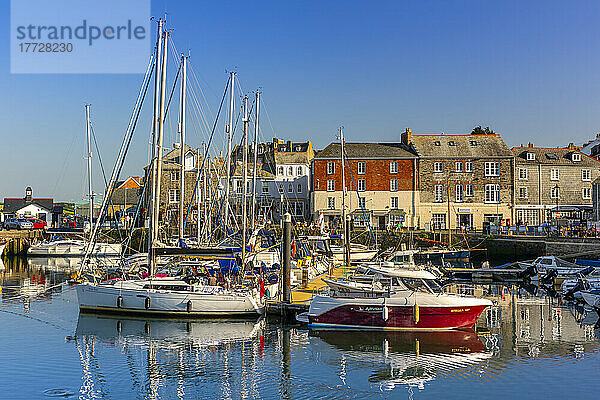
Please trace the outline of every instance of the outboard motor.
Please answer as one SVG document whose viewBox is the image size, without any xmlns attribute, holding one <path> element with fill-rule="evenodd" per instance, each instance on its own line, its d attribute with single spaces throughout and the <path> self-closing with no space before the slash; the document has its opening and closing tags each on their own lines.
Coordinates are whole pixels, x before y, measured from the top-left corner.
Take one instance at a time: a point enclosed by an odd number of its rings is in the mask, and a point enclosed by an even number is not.
<svg viewBox="0 0 600 400">
<path fill-rule="evenodd" d="M 519 274 L 521 278 L 525 279 L 526 278 L 531 278 L 531 276 L 534 276 L 537 272 L 535 265 L 531 265 L 525 269 Z"/>
<path fill-rule="evenodd" d="M 553 285 L 554 283 L 554 278 L 558 277 L 558 272 L 554 269 L 549 269 L 547 273 L 542 277 L 540 279 L 540 283 L 546 285 Z"/>
<path fill-rule="evenodd" d="M 574 294 L 589 287 L 589 284 L 586 284 L 582 279 L 578 279 L 577 284 L 572 288 L 567 291 L 564 295 L 564 299 L 570 301 L 575 300 L 575 298 Z"/>
</svg>

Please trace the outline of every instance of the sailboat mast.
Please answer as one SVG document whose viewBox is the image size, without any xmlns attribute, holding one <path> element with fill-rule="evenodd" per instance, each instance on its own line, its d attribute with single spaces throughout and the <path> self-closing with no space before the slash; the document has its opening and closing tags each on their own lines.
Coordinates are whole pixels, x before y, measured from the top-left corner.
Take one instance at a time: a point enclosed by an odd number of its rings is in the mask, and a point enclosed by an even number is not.
<svg viewBox="0 0 600 400">
<path fill-rule="evenodd" d="M 204 220 L 204 224 L 207 229 L 204 229 L 205 233 L 212 231 L 210 230 L 211 221 L 208 213 L 209 209 L 209 197 L 208 178 L 207 180 L 208 175 L 207 171 L 211 171 L 210 157 L 208 161 L 204 161 L 203 176 L 203 188 L 202 192 L 203 196 Z M 203 157 L 207 157 L 207 152 L 206 143 L 202 142 L 203 147 L 202 151 Z"/>
<path fill-rule="evenodd" d="M 85 104 L 86 126 L 87 148 L 87 161 L 88 183 L 89 209 L 89 220 L 90 236 L 93 231 L 93 200 L 92 177 L 92 158 L 90 130 L 90 104 Z"/>
<path fill-rule="evenodd" d="M 251 219 L 251 226 L 253 230 L 255 228 L 257 207 L 256 202 L 256 195 L 257 187 L 256 189 L 257 173 L 258 149 L 259 123 L 259 113 L 260 95 L 260 91 L 257 90 L 256 94 L 255 105 L 254 144 L 253 142 L 254 155 L 253 164 L 252 197 L 251 206 L 252 204 Z"/>
<path fill-rule="evenodd" d="M 448 244 L 451 249 L 452 245 L 452 241 L 451 222 L 451 216 L 450 195 L 451 193 L 450 188 L 450 184 L 449 177 L 447 177 L 447 198 L 448 218 Z"/>
<path fill-rule="evenodd" d="M 345 146 L 343 132 L 343 127 L 340 127 L 339 130 L 340 134 L 341 152 L 341 157 L 342 179 L 342 219 L 344 239 L 346 243 L 346 237 L 348 234 L 346 225 L 346 213 L 345 200 L 346 196 L 345 173 L 344 146 Z M 348 253 L 348 249 L 344 249 L 344 264 L 347 266 L 349 262 Z"/>
<path fill-rule="evenodd" d="M 246 241 L 247 219 L 247 200 L 248 178 L 247 174 L 248 164 L 248 97 L 244 95 L 243 126 L 243 136 L 244 134 L 243 143 L 243 190 L 242 213 L 242 264 L 241 268 L 244 268 L 246 256 Z"/>
<path fill-rule="evenodd" d="M 148 175 L 151 180 L 151 192 L 148 204 L 149 216 L 148 251 L 151 259 L 151 250 L 155 235 L 155 228 L 154 220 L 159 218 L 155 213 L 156 193 L 157 167 L 157 152 L 158 147 L 157 142 L 159 106 L 160 82 L 161 72 L 160 70 L 162 54 L 162 42 L 163 20 L 159 18 L 158 23 L 157 41 L 154 62 L 155 69 L 154 84 L 154 103 L 152 129 L 152 160 L 150 173 Z M 152 261 L 149 258 L 149 263 Z"/>
<path fill-rule="evenodd" d="M 186 81 L 187 59 L 185 55 L 181 55 L 182 68 L 180 102 L 180 190 L 179 213 L 179 237 L 180 245 L 183 245 L 184 233 L 184 208 L 185 186 L 185 155 L 186 121 Z"/>
<path fill-rule="evenodd" d="M 234 102 L 234 94 L 235 72 L 230 72 L 230 88 L 229 111 L 229 117 L 228 124 L 226 128 L 227 138 L 226 172 L 225 203 L 224 224 L 225 230 L 229 221 L 229 203 L 231 171 L 231 145 L 233 133 L 233 124 Z"/>
<path fill-rule="evenodd" d="M 154 203 L 154 228 L 153 232 L 154 236 L 151 245 L 153 248 L 158 239 L 160 199 L 161 195 L 162 155 L 164 128 L 165 100 L 166 84 L 167 54 L 167 43 L 168 31 L 163 31 L 164 50 L 162 53 L 162 60 L 159 107 L 158 120 L 158 129 L 156 161 L 156 184 Z M 155 260 L 151 260 L 149 264 L 150 268 L 150 276 L 154 275 Z"/>
</svg>

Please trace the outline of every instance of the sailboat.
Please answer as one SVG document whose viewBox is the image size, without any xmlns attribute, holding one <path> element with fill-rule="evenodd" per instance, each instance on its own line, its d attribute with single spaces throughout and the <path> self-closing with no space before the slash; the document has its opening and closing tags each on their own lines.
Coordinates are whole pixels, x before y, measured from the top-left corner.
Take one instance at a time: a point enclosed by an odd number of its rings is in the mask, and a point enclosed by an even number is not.
<svg viewBox="0 0 600 400">
<path fill-rule="evenodd" d="M 87 264 L 87 257 L 91 254 L 92 244 L 88 246 L 82 268 L 82 276 L 90 278 L 76 286 L 80 311 L 86 312 L 130 314 L 176 317 L 194 317 L 211 316 L 226 317 L 255 316 L 264 312 L 266 299 L 264 295 L 267 289 L 261 280 L 242 280 L 225 285 L 218 285 L 207 276 L 189 272 L 194 269 L 188 265 L 181 265 L 176 274 L 157 277 L 157 256 L 171 251 L 183 255 L 196 249 L 182 248 L 160 248 L 158 235 L 163 137 L 165 113 L 166 74 L 169 31 L 164 29 L 164 21 L 159 19 L 156 49 L 153 56 L 155 79 L 152 161 L 150 168 L 151 184 L 148 258 L 149 276 L 141 279 L 111 279 L 102 281 L 93 271 L 85 271 Z M 181 55 L 181 103 L 183 116 L 180 121 L 182 144 L 185 133 L 185 109 L 187 56 Z M 122 166 L 133 131 L 131 124 L 126 133 L 111 178 L 111 183 L 115 182 Z M 141 88 L 133 115 L 138 114 L 142 104 L 145 91 Z M 107 193 L 101 207 L 101 216 L 105 212 L 111 194 Z M 146 87 L 150 80 L 151 65 L 149 64 L 142 87 Z M 99 226 L 98 221 L 94 226 L 92 237 L 97 237 Z M 234 83 L 230 78 L 231 89 Z M 114 186 L 109 183 L 109 189 Z"/>
<path fill-rule="evenodd" d="M 54 237 L 49 241 L 45 241 L 31 245 L 27 251 L 29 256 L 55 257 L 84 257 L 89 241 L 81 240 L 64 239 L 61 237 Z M 90 130 L 91 126 L 90 117 L 90 105 L 86 103 L 85 108 L 86 119 L 87 157 L 88 191 L 89 203 L 89 223 L 91 227 L 93 223 L 93 202 L 92 179 L 92 157 L 90 137 Z M 118 243 L 111 243 L 95 241 L 90 253 L 95 256 L 119 256 L 122 252 L 122 245 Z"/>
</svg>

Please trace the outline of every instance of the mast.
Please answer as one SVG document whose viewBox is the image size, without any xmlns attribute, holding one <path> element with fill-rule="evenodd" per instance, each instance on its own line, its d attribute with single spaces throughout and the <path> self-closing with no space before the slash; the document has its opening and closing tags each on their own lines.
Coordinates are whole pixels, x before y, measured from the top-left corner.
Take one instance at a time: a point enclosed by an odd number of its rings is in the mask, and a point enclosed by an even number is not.
<svg viewBox="0 0 600 400">
<path fill-rule="evenodd" d="M 447 177 L 447 198 L 448 218 L 448 244 L 450 249 L 452 246 L 452 241 L 451 222 L 451 217 L 450 196 L 450 192 L 451 194 L 450 188 L 450 184 L 449 177 Z"/>
<path fill-rule="evenodd" d="M 211 170 L 211 162 L 209 157 L 208 162 L 204 161 L 203 176 L 203 189 L 202 191 L 203 195 L 204 215 L 205 233 L 211 232 L 211 220 L 209 214 L 209 209 L 208 205 L 209 201 L 208 174 Z M 207 156 L 207 152 L 206 143 L 202 142 L 203 148 L 202 153 L 204 158 Z M 209 236 L 205 234 L 205 237 Z"/>
<path fill-rule="evenodd" d="M 184 205 L 185 183 L 185 150 L 186 120 L 186 79 L 187 57 L 183 55 L 181 56 L 182 68 L 180 101 L 180 180 L 180 190 L 179 213 L 179 236 L 180 246 L 183 246 L 184 232 Z"/>
<path fill-rule="evenodd" d="M 346 242 L 346 237 L 349 233 L 347 232 L 345 200 L 346 196 L 345 173 L 344 150 L 344 146 L 343 127 L 340 127 L 339 130 L 340 134 L 341 152 L 341 157 L 342 179 L 342 222 L 343 226 L 344 242 Z M 344 251 L 344 262 L 345 266 L 348 266 L 350 261 L 349 254 L 349 250 L 347 247 Z"/>
<path fill-rule="evenodd" d="M 86 126 L 87 148 L 87 162 L 88 182 L 89 212 L 90 234 L 92 236 L 93 228 L 93 201 L 92 176 L 92 156 L 90 136 L 90 104 L 85 104 Z"/>
<path fill-rule="evenodd" d="M 148 207 L 149 213 L 149 222 L 148 245 L 149 265 L 152 261 L 151 250 L 155 235 L 155 227 L 154 220 L 159 218 L 155 213 L 156 193 L 157 167 L 157 142 L 159 106 L 160 82 L 161 70 L 160 72 L 162 53 L 162 42 L 163 20 L 159 18 L 158 22 L 157 41 L 154 63 L 155 67 L 154 86 L 153 123 L 152 121 L 152 161 L 148 177 L 151 177 L 151 190 Z"/>
<path fill-rule="evenodd" d="M 153 247 L 158 239 L 159 217 L 158 219 L 159 214 L 161 191 L 162 157 L 164 126 L 166 75 L 167 60 L 166 41 L 168 35 L 168 31 L 163 31 L 163 39 L 165 43 L 165 51 L 162 52 L 162 62 L 159 97 L 160 97 L 158 113 L 158 124 L 157 122 L 158 133 L 156 145 L 156 155 L 155 159 L 156 169 L 156 176 L 154 196 L 153 203 L 154 201 L 153 239 L 152 237 L 151 247 Z M 153 258 L 149 264 L 150 268 L 149 275 L 153 277 L 154 271 L 155 261 Z"/>
<path fill-rule="evenodd" d="M 251 206 L 252 204 L 251 219 L 251 224 L 253 230 L 255 228 L 256 218 L 256 211 L 257 207 L 256 202 L 256 190 L 257 172 L 258 150 L 259 123 L 259 112 L 260 96 L 260 92 L 258 89 L 256 93 L 255 106 L 255 120 L 254 145 L 253 143 L 254 155 L 253 164 L 252 197 Z"/>
<path fill-rule="evenodd" d="M 235 72 L 230 72 L 230 88 L 229 117 L 228 124 L 226 128 L 227 138 L 226 172 L 225 214 L 224 212 L 225 217 L 224 221 L 225 227 L 225 234 L 227 234 L 226 229 L 228 223 L 229 217 L 229 202 L 231 171 L 231 145 L 233 133 L 233 124 L 234 102 L 234 92 Z"/>
<path fill-rule="evenodd" d="M 197 210 L 197 243 L 199 246 L 201 237 L 200 214 L 200 207 L 204 197 L 204 192 L 201 198 L 200 183 L 200 148 L 197 149 L 196 164 L 197 171 L 196 186 L 196 196 L 197 204 L 196 202 Z"/>
<path fill-rule="evenodd" d="M 244 134 L 243 143 L 243 191 L 242 214 L 242 264 L 241 268 L 243 269 L 245 265 L 246 253 L 246 241 L 247 219 L 247 194 L 248 184 L 247 186 L 248 179 L 247 175 L 248 159 L 248 97 L 244 95 L 243 103 L 244 101 L 243 114 L 243 136 Z"/>
</svg>

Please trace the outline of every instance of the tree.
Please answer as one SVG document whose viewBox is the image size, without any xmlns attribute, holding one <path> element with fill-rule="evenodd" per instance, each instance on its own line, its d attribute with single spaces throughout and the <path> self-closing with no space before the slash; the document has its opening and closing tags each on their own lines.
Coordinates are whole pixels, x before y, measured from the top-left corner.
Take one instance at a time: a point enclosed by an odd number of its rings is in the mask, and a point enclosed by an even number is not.
<svg viewBox="0 0 600 400">
<path fill-rule="evenodd" d="M 481 125 L 479 125 L 472 130 L 471 134 L 474 135 L 479 135 L 494 134 L 494 131 L 489 128 L 489 126 L 487 126 L 484 130 Z"/>
</svg>

